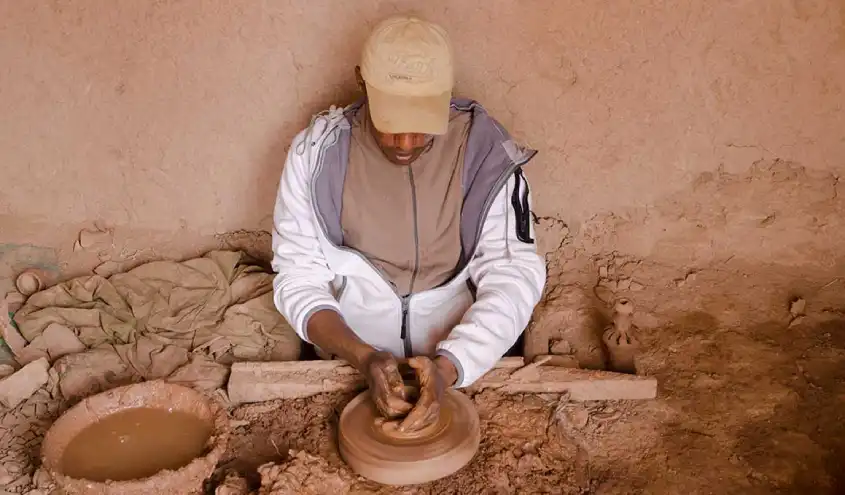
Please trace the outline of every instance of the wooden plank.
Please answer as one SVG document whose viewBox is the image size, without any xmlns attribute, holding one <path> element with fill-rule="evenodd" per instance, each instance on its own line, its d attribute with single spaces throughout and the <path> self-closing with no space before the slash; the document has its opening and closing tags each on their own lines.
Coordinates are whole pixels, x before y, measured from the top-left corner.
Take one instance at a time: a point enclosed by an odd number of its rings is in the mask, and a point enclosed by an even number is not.
<svg viewBox="0 0 845 495">
<path fill-rule="evenodd" d="M 493 389 L 506 394 L 533 393 L 569 393 L 572 400 L 652 399 L 656 397 L 657 382 L 654 378 L 608 372 L 563 368 L 535 363 L 525 366 L 522 357 L 508 357 L 500 360 L 494 368 L 470 387 L 469 391 Z M 236 404 L 281 399 L 303 398 L 326 392 L 351 392 L 366 387 L 365 380 L 357 371 L 344 361 L 258 362 L 233 364 L 228 386 L 229 399 Z"/>
<path fill-rule="evenodd" d="M 657 382 L 656 378 L 610 372 L 557 367 L 540 365 L 536 368 L 535 374 L 516 379 L 493 372 L 487 374 L 469 388 L 474 390 L 493 389 L 505 394 L 534 393 L 569 393 L 571 400 L 579 401 L 602 400 L 637 400 L 654 399 L 657 395 Z"/>
<path fill-rule="evenodd" d="M 329 361 L 254 362 L 233 364 L 228 384 L 228 393 L 230 401 L 235 404 L 267 401 L 275 399 L 290 399 L 310 397 L 317 394 L 331 392 L 350 392 L 366 386 L 364 378 L 354 368 L 343 361 Z"/>
</svg>

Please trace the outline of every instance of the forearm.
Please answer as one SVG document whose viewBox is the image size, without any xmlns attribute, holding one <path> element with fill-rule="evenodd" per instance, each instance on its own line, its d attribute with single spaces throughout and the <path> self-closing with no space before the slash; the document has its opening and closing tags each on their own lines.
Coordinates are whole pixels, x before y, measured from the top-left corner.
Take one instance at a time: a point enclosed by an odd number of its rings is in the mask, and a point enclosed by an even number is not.
<svg viewBox="0 0 845 495">
<path fill-rule="evenodd" d="M 307 323 L 307 334 L 310 341 L 322 350 L 347 362 L 359 370 L 368 357 L 375 349 L 361 340 L 344 321 L 338 312 L 331 310 L 322 310 L 312 314 Z"/>
<path fill-rule="evenodd" d="M 458 372 L 456 366 L 447 358 L 441 355 L 434 358 L 434 363 L 445 383 L 445 387 L 451 387 L 456 384 L 458 377 Z"/>
</svg>

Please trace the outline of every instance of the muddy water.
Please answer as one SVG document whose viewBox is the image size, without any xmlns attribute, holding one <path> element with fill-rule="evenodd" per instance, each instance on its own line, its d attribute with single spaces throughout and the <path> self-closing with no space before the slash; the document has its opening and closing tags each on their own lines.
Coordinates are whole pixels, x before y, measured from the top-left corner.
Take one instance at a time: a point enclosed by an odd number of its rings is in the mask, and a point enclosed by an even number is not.
<svg viewBox="0 0 845 495">
<path fill-rule="evenodd" d="M 99 481 L 111 480 L 120 481 L 148 477 L 164 469 L 178 469 L 202 454 L 206 443 L 211 433 L 211 425 L 188 413 L 149 408 L 135 408 L 110 415 L 81 431 L 69 444 L 62 458 L 62 471 L 70 477 Z"/>
</svg>

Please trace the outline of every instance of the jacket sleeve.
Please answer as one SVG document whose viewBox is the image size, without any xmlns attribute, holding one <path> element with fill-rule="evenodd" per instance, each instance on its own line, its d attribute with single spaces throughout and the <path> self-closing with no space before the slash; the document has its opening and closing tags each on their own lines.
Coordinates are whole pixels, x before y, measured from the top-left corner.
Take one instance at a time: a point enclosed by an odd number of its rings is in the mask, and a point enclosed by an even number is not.
<svg viewBox="0 0 845 495">
<path fill-rule="evenodd" d="M 469 262 L 469 274 L 477 289 L 476 299 L 464 316 L 460 324 L 455 327 L 446 339 L 438 344 L 437 353 L 450 359 L 458 370 L 457 387 L 469 386 L 489 370 L 507 352 L 527 326 L 535 306 L 539 301 L 545 284 L 546 270 L 544 260 L 537 254 L 530 208 L 531 200 L 528 184 L 520 172 L 518 177 L 513 175 L 495 199 L 482 228 L 482 234 L 475 257 Z"/>
<path fill-rule="evenodd" d="M 311 315 L 322 309 L 331 309 L 340 312 L 339 306 L 333 295 L 330 285 L 335 275 L 330 269 L 321 248 L 318 233 L 317 217 L 312 205 L 310 184 L 313 171 L 309 158 L 311 150 L 305 140 L 304 130 L 294 141 L 289 150 L 279 185 L 274 211 L 274 226 L 272 234 L 273 268 L 277 274 L 274 280 L 274 302 L 277 308 L 303 340 L 307 341 L 307 323 Z"/>
</svg>

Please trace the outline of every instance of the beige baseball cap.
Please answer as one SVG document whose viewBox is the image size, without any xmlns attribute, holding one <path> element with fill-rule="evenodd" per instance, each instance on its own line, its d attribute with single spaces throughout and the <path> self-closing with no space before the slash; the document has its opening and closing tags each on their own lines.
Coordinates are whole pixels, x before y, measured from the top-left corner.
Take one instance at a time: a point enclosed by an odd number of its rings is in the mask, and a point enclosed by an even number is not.
<svg viewBox="0 0 845 495">
<path fill-rule="evenodd" d="M 452 48 L 446 31 L 440 26 L 413 17 L 397 16 L 382 21 L 374 30 L 364 46 L 361 65 L 362 76 L 366 84 L 370 114 L 376 129 L 386 133 L 406 133 L 445 134 L 448 126 L 451 94 L 454 82 Z"/>
</svg>

